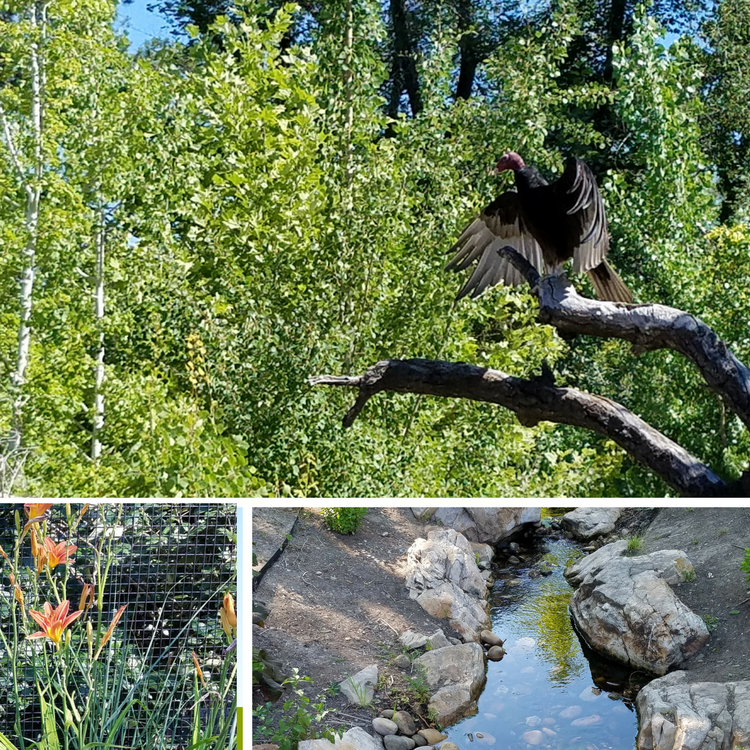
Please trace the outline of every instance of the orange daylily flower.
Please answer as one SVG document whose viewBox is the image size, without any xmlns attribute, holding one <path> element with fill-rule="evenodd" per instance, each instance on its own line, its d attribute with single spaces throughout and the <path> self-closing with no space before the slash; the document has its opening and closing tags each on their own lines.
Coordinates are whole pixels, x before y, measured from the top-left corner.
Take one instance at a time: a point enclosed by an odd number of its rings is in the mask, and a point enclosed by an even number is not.
<svg viewBox="0 0 750 750">
<path fill-rule="evenodd" d="M 68 611 L 70 606 L 70 601 L 66 600 L 61 603 L 53 610 L 51 605 L 46 601 L 43 606 L 44 613 L 32 610 L 28 610 L 32 619 L 43 629 L 27 636 L 28 639 L 48 637 L 59 647 L 62 637 L 64 629 L 79 617 L 84 612 L 78 611 L 68 615 Z"/>
<path fill-rule="evenodd" d="M 92 661 L 96 661 L 104 646 L 111 636 L 124 611 L 128 605 L 121 606 L 115 614 L 99 646 Z"/>
<path fill-rule="evenodd" d="M 55 503 L 30 503 L 24 503 L 24 511 L 26 515 L 32 522 L 45 514 Z"/>
<path fill-rule="evenodd" d="M 236 636 L 237 620 L 234 604 L 234 599 L 230 593 L 226 593 L 223 598 L 223 604 L 219 612 L 222 627 L 227 637 Z"/>
<path fill-rule="evenodd" d="M 2 556 L 8 563 L 9 564 L 11 564 L 11 562 L 4 550 L 0 545 L 0 553 Z"/>
<path fill-rule="evenodd" d="M 67 563 L 69 557 L 73 555 L 77 549 L 77 545 L 72 545 L 65 541 L 56 544 L 50 537 L 45 537 L 44 544 L 46 551 L 48 565 L 52 568 L 59 564 L 63 564 Z"/>
</svg>

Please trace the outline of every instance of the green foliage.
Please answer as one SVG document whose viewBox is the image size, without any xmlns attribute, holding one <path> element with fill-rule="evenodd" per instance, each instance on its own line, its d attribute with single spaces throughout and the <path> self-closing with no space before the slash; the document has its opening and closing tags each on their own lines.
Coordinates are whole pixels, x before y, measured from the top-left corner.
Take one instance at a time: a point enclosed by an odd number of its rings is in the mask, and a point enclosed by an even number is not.
<svg viewBox="0 0 750 750">
<path fill-rule="evenodd" d="M 328 528 L 333 531 L 342 534 L 354 534 L 359 528 L 363 519 L 367 512 L 368 508 L 341 507 L 339 508 L 322 508 L 321 513 Z"/>
<path fill-rule="evenodd" d="M 708 631 L 711 632 L 716 629 L 716 628 L 720 623 L 720 619 L 710 614 L 706 614 L 703 618 L 706 625 Z"/>
<path fill-rule="evenodd" d="M 627 537 L 627 551 L 630 555 L 640 551 L 643 546 L 643 538 L 636 534 Z"/>
<path fill-rule="evenodd" d="M 313 682 L 309 677 L 300 676 L 298 668 L 293 668 L 293 674 L 284 681 L 283 685 L 293 696 L 284 702 L 280 708 L 275 708 L 273 703 L 267 702 L 253 709 L 253 741 L 262 740 L 277 744 L 281 750 L 294 750 L 300 740 L 322 738 L 327 739 L 332 742 L 336 739 L 334 732 L 320 724 L 330 710 L 326 709 L 323 701 L 314 705 L 299 686 L 303 682 Z"/>
<path fill-rule="evenodd" d="M 750 548 L 745 548 L 745 555 L 742 563 L 741 564 L 741 568 L 746 574 L 749 584 L 750 582 Z"/>
<path fill-rule="evenodd" d="M 490 404 L 396 394 L 373 397 L 351 431 L 340 428 L 351 397 L 344 389 L 309 389 L 307 378 L 317 373 L 358 373 L 385 357 L 424 357 L 466 361 L 521 377 L 535 376 L 546 358 L 560 382 L 620 401 L 730 479 L 747 468 L 748 433 L 704 385 L 690 364 L 670 352 L 649 352 L 637 359 L 621 341 L 562 340 L 550 326 L 539 324 L 534 300 L 526 290 L 495 289 L 477 301 L 451 302 L 460 279 L 443 274 L 443 254 L 467 220 L 508 183 L 487 173 L 499 154 L 511 148 L 551 175 L 571 152 L 589 159 L 597 172 L 611 222 L 612 260 L 641 301 L 679 305 L 709 321 L 741 357 L 749 357 L 750 297 L 736 280 L 750 274 L 750 235 L 743 215 L 746 131 L 744 0 L 726 0 L 705 30 L 711 50 L 682 39 L 664 49 L 661 29 L 646 5 L 638 3 L 628 30 L 613 48 L 589 8 L 563 1 L 544 13 L 513 7 L 500 29 L 487 5 L 476 17 L 478 38 L 484 39 L 475 97 L 453 101 L 455 71 L 466 41 L 454 10 L 416 10 L 414 21 L 424 42 L 417 64 L 423 108 L 417 118 L 389 120 L 383 94 L 392 84 L 390 28 L 381 3 L 353 3 L 351 61 L 341 51 L 348 14 L 342 2 L 320 3 L 314 10 L 252 0 L 221 17 L 210 11 L 188 42 L 157 43 L 134 58 L 111 29 L 112 4 L 67 1 L 50 6 L 41 53 L 45 61 L 43 184 L 30 360 L 23 389 L 23 471 L 15 474 L 16 494 L 83 496 L 322 496 L 616 497 L 662 495 L 668 490 L 612 442 L 569 426 L 523 427 L 510 413 Z M 6 141 L 1 144 L 0 270 L 0 348 L 2 368 L 0 432 L 9 430 L 19 318 L 17 278 L 24 266 L 26 192 Z M 25 170 L 32 166 L 29 25 L 1 20 L 7 70 L 0 97 Z M 102 335 L 105 346 L 105 417 L 100 458 L 90 458 L 94 404 L 93 370 Z M 96 235 L 102 219 L 106 225 L 105 318 L 97 323 L 92 310 Z M 720 224 L 720 199 L 733 185 L 733 223 Z M 611 81 L 600 73 L 611 56 Z"/>
</svg>

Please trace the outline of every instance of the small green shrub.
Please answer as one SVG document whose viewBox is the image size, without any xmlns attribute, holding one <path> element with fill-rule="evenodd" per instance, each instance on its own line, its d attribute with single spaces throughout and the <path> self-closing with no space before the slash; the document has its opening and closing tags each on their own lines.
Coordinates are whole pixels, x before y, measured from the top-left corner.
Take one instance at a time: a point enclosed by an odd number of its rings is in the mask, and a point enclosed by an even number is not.
<svg viewBox="0 0 750 750">
<path fill-rule="evenodd" d="M 749 585 L 750 583 L 750 548 L 745 548 L 745 556 L 743 561 L 741 564 L 742 569 L 746 574 Z"/>
<path fill-rule="evenodd" d="M 720 624 L 720 620 L 716 617 L 710 614 L 706 614 L 703 618 L 706 625 L 708 631 L 711 632 L 716 629 L 716 627 Z"/>
<path fill-rule="evenodd" d="M 356 532 L 360 526 L 363 519 L 367 512 L 368 508 L 341 507 L 343 508 L 322 508 L 321 512 L 325 522 L 329 529 L 335 532 L 343 534 L 352 534 Z"/>
<path fill-rule="evenodd" d="M 300 740 L 322 738 L 334 742 L 336 738 L 334 732 L 320 723 L 329 711 L 323 702 L 313 705 L 298 686 L 300 682 L 312 682 L 311 678 L 300 676 L 297 668 L 293 668 L 293 675 L 284 681 L 283 687 L 291 691 L 293 697 L 285 701 L 281 709 L 275 709 L 271 701 L 259 706 L 253 710 L 253 740 L 264 740 L 279 745 L 280 750 L 294 750 Z M 276 713 L 279 723 L 275 726 L 274 717 Z"/>
</svg>

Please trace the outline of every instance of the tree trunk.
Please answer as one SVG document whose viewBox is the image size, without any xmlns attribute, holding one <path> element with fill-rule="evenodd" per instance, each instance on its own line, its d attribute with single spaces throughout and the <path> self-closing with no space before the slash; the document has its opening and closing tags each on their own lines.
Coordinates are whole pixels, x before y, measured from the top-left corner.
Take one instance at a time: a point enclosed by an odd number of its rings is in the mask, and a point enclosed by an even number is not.
<svg viewBox="0 0 750 750">
<path fill-rule="evenodd" d="M 98 331 L 98 347 L 95 373 L 94 406 L 91 446 L 91 457 L 94 461 L 98 460 L 101 454 L 101 441 L 100 434 L 104 424 L 105 402 L 102 388 L 105 375 L 105 367 L 104 363 L 105 353 L 103 323 L 105 312 L 105 288 L 104 279 L 106 239 L 106 230 L 104 208 L 101 207 L 96 233 L 95 305 L 95 311 L 96 327 Z"/>
<path fill-rule="evenodd" d="M 9 121 L 2 111 L 3 125 L 8 147 L 16 163 L 26 194 L 25 220 L 26 240 L 23 250 L 23 270 L 21 276 L 19 294 L 19 323 L 16 366 L 10 377 L 11 381 L 12 403 L 11 432 L 7 445 L 8 452 L 18 451 L 22 444 L 23 409 L 26 399 L 24 388 L 29 357 L 32 330 L 31 325 L 34 286 L 36 275 L 36 258 L 43 163 L 42 125 L 43 121 L 43 70 L 37 34 L 43 39 L 45 18 L 43 6 L 32 4 L 30 13 L 31 39 L 30 47 L 31 129 L 33 148 L 31 180 L 25 171 L 15 147 Z"/>
<path fill-rule="evenodd" d="M 416 116 L 422 109 L 422 104 L 419 80 L 415 61 L 416 47 L 409 27 L 404 0 L 390 0 L 390 12 L 393 29 L 394 58 L 392 69 L 392 88 L 389 110 L 389 114 L 394 118 L 398 111 L 398 104 L 402 93 L 405 87 L 408 97 L 412 116 Z"/>
</svg>

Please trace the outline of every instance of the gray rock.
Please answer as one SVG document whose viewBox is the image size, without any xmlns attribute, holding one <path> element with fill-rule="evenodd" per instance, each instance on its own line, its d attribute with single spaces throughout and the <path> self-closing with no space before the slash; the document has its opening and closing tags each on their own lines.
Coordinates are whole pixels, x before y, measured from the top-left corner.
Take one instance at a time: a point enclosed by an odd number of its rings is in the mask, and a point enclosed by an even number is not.
<svg viewBox="0 0 750 750">
<path fill-rule="evenodd" d="M 502 647 L 498 646 L 493 646 L 488 650 L 487 655 L 488 659 L 495 661 L 501 661 L 505 654 L 505 652 Z"/>
<path fill-rule="evenodd" d="M 406 584 L 411 598 L 416 600 L 430 614 L 439 618 L 449 618 L 451 626 L 464 638 L 476 640 L 478 632 L 489 624 L 488 605 L 485 599 L 486 588 L 466 537 L 451 529 L 439 529 L 428 532 L 428 539 L 417 539 L 407 552 Z"/>
<path fill-rule="evenodd" d="M 426 729 L 419 730 L 418 734 L 425 738 L 427 742 L 431 745 L 435 745 L 443 740 L 447 739 L 447 735 L 433 728 L 424 728 Z"/>
<path fill-rule="evenodd" d="M 458 646 L 454 646 L 427 652 L 414 662 L 423 668 L 425 680 L 430 688 L 431 697 L 427 708 L 436 712 L 436 720 L 442 727 L 454 723 L 468 714 L 476 711 L 476 700 L 485 682 L 485 666 L 483 650 L 478 643 L 469 643 Z"/>
<path fill-rule="evenodd" d="M 598 508 L 582 507 L 564 515 L 561 520 L 562 526 L 573 534 L 575 538 L 586 541 L 596 537 L 611 533 L 615 529 L 615 524 L 622 512 L 622 508 Z"/>
<path fill-rule="evenodd" d="M 718 683 L 690 683 L 686 672 L 674 672 L 666 676 L 653 681 L 641 690 L 636 700 L 636 707 L 639 720 L 638 747 L 642 750 L 720 750 L 750 746 L 750 682 Z"/>
<path fill-rule="evenodd" d="M 377 665 L 370 665 L 353 676 L 349 677 L 340 683 L 341 692 L 346 696 L 350 704 L 364 706 L 372 702 L 378 678 L 378 669 Z"/>
<path fill-rule="evenodd" d="M 445 636 L 441 628 L 429 636 L 409 631 L 405 631 L 399 638 L 400 643 L 406 648 L 410 650 L 423 647 L 429 643 L 432 648 L 441 648 L 450 645 L 450 643 Z"/>
<path fill-rule="evenodd" d="M 412 750 L 416 746 L 414 740 L 408 737 L 397 735 L 389 735 L 384 738 L 383 742 L 386 750 Z"/>
<path fill-rule="evenodd" d="M 391 719 L 394 713 L 394 709 L 384 709 L 380 711 L 380 715 L 385 718 Z"/>
<path fill-rule="evenodd" d="M 451 645 L 450 641 L 447 639 L 442 630 L 439 630 L 427 638 L 427 645 L 432 649 L 438 649 L 447 647 Z"/>
<path fill-rule="evenodd" d="M 416 747 L 422 747 L 428 744 L 426 739 L 417 733 L 411 736 L 415 743 Z"/>
<path fill-rule="evenodd" d="M 684 580 L 694 569 L 684 551 L 666 551 L 630 558 L 621 556 L 628 546 L 624 540 L 603 547 L 566 570 L 565 575 L 569 582 L 577 588 L 570 600 L 571 615 L 587 642 L 597 651 L 634 667 L 662 675 L 683 663 L 700 649 L 709 637 L 704 621 L 683 604 L 667 584 Z"/>
<path fill-rule="evenodd" d="M 460 750 L 456 744 L 455 746 L 455 743 L 449 741 L 444 743 L 440 745 L 440 750 Z"/>
<path fill-rule="evenodd" d="M 475 559 L 480 570 L 484 570 L 488 569 L 494 556 L 494 550 L 490 545 L 477 542 L 470 542 L 471 549 L 475 555 Z"/>
<path fill-rule="evenodd" d="M 384 750 L 384 745 L 381 737 L 373 737 L 360 727 L 354 727 L 346 732 L 341 736 L 336 738 L 335 744 L 325 739 L 307 740 L 299 742 L 298 750 Z"/>
<path fill-rule="evenodd" d="M 387 735 L 396 734 L 398 730 L 397 724 L 388 718 L 378 717 L 372 720 L 373 728 L 379 735 Z"/>
<path fill-rule="evenodd" d="M 491 646 L 502 646 L 504 642 L 499 636 L 491 631 L 487 630 L 483 630 L 480 634 L 480 640 L 485 643 Z"/>
<path fill-rule="evenodd" d="M 408 656 L 401 654 L 394 658 L 394 665 L 403 670 L 408 670 L 411 666 L 411 662 Z"/>
<path fill-rule="evenodd" d="M 434 522 L 438 522 L 463 534 L 469 541 L 491 544 L 495 544 L 511 536 L 520 526 L 539 522 L 541 517 L 541 508 L 511 508 L 507 507 L 479 508 L 472 507 L 464 508 L 444 508 L 413 508 L 412 511 L 418 519 L 425 520 L 429 518 Z"/>
<path fill-rule="evenodd" d="M 392 718 L 393 722 L 397 725 L 398 729 L 402 734 L 411 736 L 416 733 L 417 729 L 413 719 L 407 711 L 396 711 Z"/>
<path fill-rule="evenodd" d="M 511 555 L 508 559 L 508 563 L 512 565 L 516 565 L 520 563 L 521 562 L 518 557 L 514 556 L 516 555 Z"/>
</svg>

